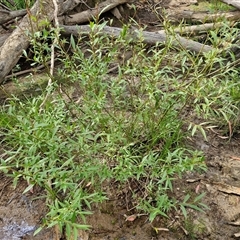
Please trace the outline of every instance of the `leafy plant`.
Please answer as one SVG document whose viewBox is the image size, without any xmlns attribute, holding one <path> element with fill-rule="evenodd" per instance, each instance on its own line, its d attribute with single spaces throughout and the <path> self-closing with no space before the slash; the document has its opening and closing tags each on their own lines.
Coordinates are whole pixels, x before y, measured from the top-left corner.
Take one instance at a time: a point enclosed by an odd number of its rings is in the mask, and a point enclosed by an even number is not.
<svg viewBox="0 0 240 240">
<path fill-rule="evenodd" d="M 187 207 L 200 211 L 206 207 L 201 202 L 203 194 L 193 199 L 190 195 L 186 195 L 182 202 L 177 201 L 170 193 L 174 191 L 174 181 L 182 176 L 186 171 L 205 170 L 203 155 L 184 144 L 187 136 L 193 136 L 199 130 L 207 140 L 207 126 L 224 118 L 223 126 L 229 126 L 229 121 L 234 122 L 235 126 L 239 126 L 239 98 L 235 89 L 239 86 L 236 72 L 232 67 L 232 71 L 221 72 L 210 78 L 209 74 L 215 71 L 215 63 L 221 63 L 225 59 L 217 59 L 217 52 L 202 56 L 193 56 L 189 51 L 173 49 L 171 37 L 165 47 L 157 45 L 147 49 L 142 40 L 135 43 L 126 36 L 129 28 L 125 27 L 117 40 L 97 33 L 104 25 L 90 24 L 91 30 L 88 41 L 83 37 L 77 40 L 72 36 L 68 43 L 73 51 L 69 54 L 64 48 L 65 40 L 57 46 L 59 51 L 58 59 L 63 62 L 57 74 L 51 77 L 53 84 L 37 97 L 20 100 L 16 97 L 9 99 L 8 103 L 1 107 L 0 130 L 2 145 L 5 155 L 1 159 L 1 169 L 6 174 L 13 177 L 15 187 L 20 180 L 25 179 L 29 185 L 25 192 L 32 190 L 37 185 L 44 189 L 47 206 L 49 210 L 38 232 L 43 228 L 57 225 L 69 240 L 73 233 L 76 240 L 78 228 L 84 229 L 88 227 L 85 219 L 91 212 L 92 205 L 106 200 L 112 187 L 104 183 L 115 182 L 114 190 L 122 193 L 124 189 L 132 189 L 131 196 L 132 209 L 147 212 L 151 221 L 158 215 L 167 217 L 171 210 L 180 209 L 186 218 Z M 49 53 L 48 38 L 54 39 L 54 30 L 46 30 L 41 34 L 37 33 L 33 35 L 42 41 L 42 46 L 34 37 L 32 41 L 36 62 L 46 64 L 47 58 L 43 56 L 45 52 Z M 117 73 L 109 74 L 113 66 Z M 130 186 L 134 186 L 142 191 L 136 191 Z M 130 58 L 123 57 L 130 52 Z M 184 131 L 186 123 L 189 131 Z M 85 50 L 80 47 L 85 44 Z M 195 122 L 197 117 L 201 121 Z"/>
<path fill-rule="evenodd" d="M 230 11 L 235 9 L 235 8 L 219 0 L 213 0 L 207 1 L 203 0 L 198 2 L 198 5 L 195 6 L 195 5 L 192 6 L 193 10 L 198 11 L 210 11 L 211 13 L 215 13 L 221 11 Z"/>
<path fill-rule="evenodd" d="M 200 202 L 201 200 L 205 195 L 205 193 L 203 193 L 199 195 L 192 200 L 192 202 L 190 201 L 190 197 L 192 197 L 188 194 L 185 196 L 183 202 L 180 203 L 180 209 L 181 209 L 183 214 L 186 219 L 187 217 L 187 212 L 186 208 L 191 208 L 198 211 L 203 211 L 203 209 L 208 209 L 208 207 L 204 204 Z"/>
<path fill-rule="evenodd" d="M 235 9 L 234 7 L 230 6 L 229 5 L 218 0 L 211 0 L 209 4 L 209 8 L 212 12 L 221 11 L 227 11 Z"/>
<path fill-rule="evenodd" d="M 35 0 L 19 0 L 11 1 L 5 0 L 1 0 L 1 3 L 8 7 L 9 9 L 14 10 L 18 10 L 22 9 L 29 8 L 34 4 Z"/>
</svg>

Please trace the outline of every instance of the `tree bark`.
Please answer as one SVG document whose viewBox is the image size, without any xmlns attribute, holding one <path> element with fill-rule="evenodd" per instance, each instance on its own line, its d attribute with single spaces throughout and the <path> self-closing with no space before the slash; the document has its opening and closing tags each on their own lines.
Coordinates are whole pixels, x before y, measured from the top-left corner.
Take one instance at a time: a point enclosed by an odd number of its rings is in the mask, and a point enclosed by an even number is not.
<svg viewBox="0 0 240 240">
<path fill-rule="evenodd" d="M 0 36 L 0 47 L 3 45 L 6 40 L 11 34 L 12 33 L 6 33 Z"/>
<path fill-rule="evenodd" d="M 60 3 L 59 9 L 58 16 L 60 16 L 67 12 L 71 11 L 72 10 L 80 3 L 81 3 L 81 0 L 68 0 L 64 1 L 61 5 Z"/>
<path fill-rule="evenodd" d="M 25 10 L 10 11 L 4 10 L 0 10 L 0 24 L 3 24 L 17 17 L 21 17 L 25 15 L 28 12 Z"/>
<path fill-rule="evenodd" d="M 13 32 L 4 43 L 0 49 L 0 83 L 2 83 L 5 77 L 17 63 L 23 52 L 23 50 L 28 48 L 30 42 L 28 37 L 26 33 L 28 31 L 34 32 L 39 30 L 38 22 L 48 20 L 50 23 L 53 19 L 53 13 L 54 9 L 53 4 L 51 0 L 47 0 L 41 1 L 42 0 L 37 0 L 33 7 L 32 7 L 30 11 L 22 20 L 20 24 Z"/>
</svg>

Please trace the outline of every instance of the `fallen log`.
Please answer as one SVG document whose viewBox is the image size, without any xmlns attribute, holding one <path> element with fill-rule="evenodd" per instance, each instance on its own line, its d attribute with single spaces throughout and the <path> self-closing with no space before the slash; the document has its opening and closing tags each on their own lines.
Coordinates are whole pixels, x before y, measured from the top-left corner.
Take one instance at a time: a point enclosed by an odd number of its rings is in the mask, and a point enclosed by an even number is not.
<svg viewBox="0 0 240 240">
<path fill-rule="evenodd" d="M 39 25 L 38 27 L 40 21 L 47 21 L 51 22 L 53 19 L 53 14 L 54 9 L 53 4 L 51 0 L 47 0 L 43 1 L 37 0 L 33 6 L 28 14 L 24 17 L 19 25 L 8 38 L 4 43 L 0 49 L 0 83 L 2 83 L 5 77 L 17 63 L 22 54 L 24 49 L 27 49 L 30 43 L 29 36 L 27 36 L 26 32 L 29 31 L 33 33 L 39 30 Z M 33 19 L 37 19 L 37 21 Z"/>
<path fill-rule="evenodd" d="M 213 14 L 211 14 L 207 12 L 203 12 L 187 11 L 179 11 L 177 10 L 169 12 L 168 17 L 169 20 L 181 22 L 183 20 L 191 22 L 199 22 L 204 23 L 211 22 L 215 22 L 219 19 L 225 19 L 231 21 L 239 20 L 240 16 L 240 11 L 221 12 Z"/>
<path fill-rule="evenodd" d="M 175 28 L 174 31 L 174 32 L 182 34 L 192 34 L 197 32 L 206 31 L 207 31 L 218 28 L 222 26 L 222 23 L 220 22 L 216 22 L 218 23 L 209 23 L 198 25 L 187 26 Z M 159 32 L 161 32 L 160 30 Z"/>
<path fill-rule="evenodd" d="M 27 12 L 24 8 L 23 10 L 11 11 L 4 10 L 0 10 L 0 24 L 3 24 L 11 20 L 17 18 L 15 17 L 20 17 L 24 16 Z"/>
<path fill-rule="evenodd" d="M 75 14 L 67 16 L 63 16 L 58 20 L 61 22 L 65 25 L 81 24 L 82 23 L 87 22 L 97 17 L 101 14 L 110 10 L 121 4 L 128 2 L 128 0 L 108 0 L 101 3 L 94 8 Z"/>
<path fill-rule="evenodd" d="M 152 32 L 144 31 L 140 32 L 139 30 L 129 30 L 128 35 L 129 38 L 132 38 L 136 40 L 143 39 L 143 42 L 151 45 L 155 45 L 157 43 L 162 43 L 164 44 L 169 38 L 165 31 L 159 32 Z M 174 42 L 173 40 L 173 45 L 187 49 L 198 53 L 203 52 L 208 52 L 214 49 L 211 46 L 205 45 L 192 40 L 181 37 L 177 35 L 176 34 Z M 61 25 L 62 33 L 64 34 L 77 36 L 77 37 L 82 34 L 88 34 L 92 31 L 90 27 L 91 26 L 86 25 L 78 26 L 69 26 Z M 100 34 L 106 34 L 110 36 L 116 37 L 120 36 L 122 29 L 120 28 L 106 26 L 102 28 L 101 29 Z"/>
</svg>

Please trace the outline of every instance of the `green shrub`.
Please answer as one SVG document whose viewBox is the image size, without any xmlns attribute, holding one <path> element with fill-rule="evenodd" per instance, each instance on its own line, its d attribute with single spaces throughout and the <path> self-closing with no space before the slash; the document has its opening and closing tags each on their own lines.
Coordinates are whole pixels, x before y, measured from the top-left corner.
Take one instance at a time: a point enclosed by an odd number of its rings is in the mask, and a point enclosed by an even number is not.
<svg viewBox="0 0 240 240">
<path fill-rule="evenodd" d="M 29 185 L 25 192 L 29 191 L 36 185 L 40 186 L 44 191 L 49 211 L 39 231 L 44 227 L 59 226 L 61 231 L 65 229 L 68 239 L 73 232 L 76 238 L 78 228 L 86 229 L 85 217 L 91 213 L 91 205 L 107 200 L 109 191 L 114 191 L 105 183 L 115 182 L 119 186 L 113 190 L 121 192 L 127 185 L 134 184 L 139 191 L 133 191 L 131 196 L 132 208 L 148 213 L 151 221 L 158 215 L 167 217 L 170 209 L 181 209 L 185 217 L 189 207 L 198 210 L 207 207 L 199 202 L 204 195 L 196 196 L 192 201 L 189 194 L 182 199 L 175 199 L 169 193 L 173 191 L 173 181 L 189 170 L 205 170 L 203 154 L 186 146 L 186 137 L 199 130 L 207 140 L 207 129 L 224 117 L 224 126 L 228 126 L 230 121 L 239 126 L 238 115 L 239 95 L 237 91 L 239 84 L 236 71 L 221 72 L 217 76 L 209 77 L 215 62 L 223 61 L 210 54 L 203 56 L 194 56 L 189 52 L 172 50 L 171 39 L 165 47 L 157 45 L 147 49 L 142 41 L 135 43 L 127 37 L 127 27 L 118 39 L 112 39 L 97 33 L 98 25 L 90 24 L 93 30 L 88 39 L 80 38 L 77 43 L 72 36 L 70 43 L 74 54 L 68 54 L 59 43 L 61 65 L 56 76 L 50 76 L 54 81 L 40 96 L 23 100 L 14 97 L 1 107 L 0 129 L 4 156 L 1 160 L 1 170 L 13 177 L 15 186 L 20 179 L 25 179 Z M 118 66 L 116 74 L 108 74 L 109 70 L 121 54 L 131 51 L 132 57 Z M 40 53 L 41 46 L 35 45 L 36 56 Z M 71 86 L 77 94 L 74 98 L 70 90 Z M 82 51 L 81 44 L 87 44 L 86 50 Z M 186 124 L 191 132 L 185 132 Z M 45 51 L 50 55 L 50 47 Z M 196 117 L 203 122 L 195 122 Z"/>
</svg>

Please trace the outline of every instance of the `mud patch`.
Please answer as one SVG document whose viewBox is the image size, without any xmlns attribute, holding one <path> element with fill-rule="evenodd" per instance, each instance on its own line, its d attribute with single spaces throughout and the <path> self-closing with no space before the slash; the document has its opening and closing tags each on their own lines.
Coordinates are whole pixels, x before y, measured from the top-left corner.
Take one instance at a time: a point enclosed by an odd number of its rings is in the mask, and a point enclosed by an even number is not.
<svg viewBox="0 0 240 240">
<path fill-rule="evenodd" d="M 27 185 L 25 181 L 20 181 L 16 188 L 13 187 L 12 180 L 2 175 L 0 183 L 1 194 L 0 201 L 0 240 L 17 240 L 24 239 L 28 240 L 33 239 L 39 240 L 46 239 L 54 239 L 54 234 L 52 230 L 47 230 L 43 231 L 37 236 L 33 236 L 34 231 L 39 227 L 41 222 L 42 218 L 46 212 L 45 200 L 39 200 L 39 195 L 44 196 L 44 193 L 39 190 L 35 189 L 34 195 L 30 193 L 26 194 L 22 194 Z"/>
</svg>

